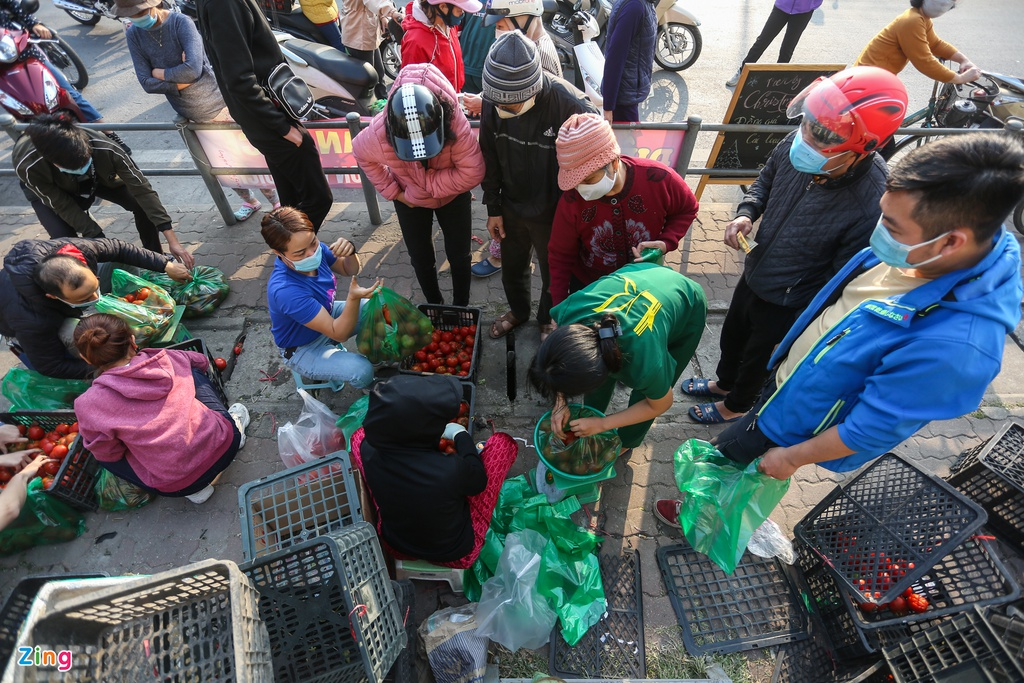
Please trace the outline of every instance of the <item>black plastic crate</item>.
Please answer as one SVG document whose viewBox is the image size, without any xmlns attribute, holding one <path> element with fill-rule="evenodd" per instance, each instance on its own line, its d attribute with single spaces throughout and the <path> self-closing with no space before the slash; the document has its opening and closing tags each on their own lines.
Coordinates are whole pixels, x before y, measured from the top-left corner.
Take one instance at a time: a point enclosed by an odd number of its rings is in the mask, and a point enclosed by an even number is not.
<svg viewBox="0 0 1024 683">
<path fill-rule="evenodd" d="M 77 421 L 73 410 L 59 410 L 55 411 L 30 411 L 4 412 L 0 413 L 0 423 L 9 424 L 28 427 L 36 423 L 47 432 L 53 431 L 58 424 L 71 424 Z"/>
<path fill-rule="evenodd" d="M 1024 425 L 1011 421 L 1004 425 L 997 434 L 987 441 L 963 452 L 946 480 L 983 507 L 988 514 L 988 527 L 1009 541 L 1019 546 L 1024 545 Z"/>
<path fill-rule="evenodd" d="M 285 470 L 244 485 L 238 490 L 239 510 L 241 521 L 243 555 L 246 561 L 269 554 L 314 537 L 327 534 L 364 519 L 362 513 L 347 452 L 340 451 L 310 463 Z"/>
<path fill-rule="evenodd" d="M 987 519 L 983 509 L 944 481 L 896 454 L 888 453 L 877 459 L 845 486 L 837 487 L 795 526 L 795 535 L 821 555 L 841 586 L 852 593 L 864 595 L 865 602 L 888 603 L 925 575 L 929 569 L 973 534 Z M 898 575 L 883 579 L 882 574 L 890 572 Z"/>
<path fill-rule="evenodd" d="M 804 640 L 780 646 L 770 683 L 819 683 L 835 681 L 838 669 L 838 665 L 825 640 L 815 635 Z"/>
<path fill-rule="evenodd" d="M 658 548 L 659 566 L 688 651 L 695 655 L 736 652 L 793 642 L 807 637 L 807 615 L 792 584 L 778 560 L 760 558 L 746 551 L 732 575 L 727 574 L 705 555 L 695 550 L 688 543 Z"/>
<path fill-rule="evenodd" d="M 176 350 L 191 351 L 200 353 L 206 356 L 209 362 L 209 367 L 206 373 L 218 395 L 218 397 L 225 406 L 229 405 L 225 389 L 225 384 L 220 369 L 216 368 L 215 358 L 203 340 L 199 338 L 193 338 L 165 347 L 169 350 Z"/>
<path fill-rule="evenodd" d="M 885 650 L 884 654 L 895 680 L 901 683 L 915 683 L 929 681 L 1018 683 L 1024 679 L 1024 668 L 1006 649 L 979 607 L 944 620 Z"/>
<path fill-rule="evenodd" d="M 399 612 L 405 625 L 407 645 L 399 654 L 394 664 L 385 679 L 389 683 L 415 683 L 419 680 L 416 664 L 416 649 L 417 627 L 415 597 L 415 589 L 411 580 L 404 580 L 398 581 L 392 580 L 391 584 L 398 604 Z"/>
<path fill-rule="evenodd" d="M 476 324 L 476 332 L 471 357 L 471 365 L 467 376 L 458 379 L 475 383 L 478 371 L 482 336 L 482 328 L 480 324 L 481 314 L 481 309 L 442 305 L 428 304 L 421 304 L 417 307 L 429 318 L 435 330 L 443 332 L 450 331 L 457 327 L 467 327 Z M 411 356 L 404 359 L 400 365 L 400 372 L 404 374 L 422 375 L 434 373 L 415 372 L 409 368 L 417 361 Z"/>
<path fill-rule="evenodd" d="M 552 645 L 549 649 L 549 669 L 552 675 L 563 678 L 613 679 L 646 679 L 646 665 L 643 619 L 642 586 L 639 555 L 635 549 L 621 555 L 599 554 L 600 570 L 607 603 L 607 612 L 583 637 L 575 646 L 570 647 L 564 639 L 558 626 L 553 630 Z"/>
<path fill-rule="evenodd" d="M 241 567 L 259 593 L 259 613 L 269 632 L 275 680 L 281 683 L 357 683 L 363 681 L 379 683 L 397 660 L 407 641 L 405 626 L 375 533 L 369 524 L 362 522 L 260 558 Z"/>
<path fill-rule="evenodd" d="M 1014 659 L 1019 662 L 1024 662 L 1024 618 L 1016 615 L 1006 615 L 990 610 L 987 615 L 994 631 Z"/>
<path fill-rule="evenodd" d="M 0 665 L 6 663 L 14 650 L 20 628 L 26 617 L 39 590 L 47 583 L 51 581 L 61 581 L 107 577 L 105 573 L 94 573 L 92 574 L 60 574 L 36 575 L 23 578 L 14 587 L 0 609 Z"/>
</svg>

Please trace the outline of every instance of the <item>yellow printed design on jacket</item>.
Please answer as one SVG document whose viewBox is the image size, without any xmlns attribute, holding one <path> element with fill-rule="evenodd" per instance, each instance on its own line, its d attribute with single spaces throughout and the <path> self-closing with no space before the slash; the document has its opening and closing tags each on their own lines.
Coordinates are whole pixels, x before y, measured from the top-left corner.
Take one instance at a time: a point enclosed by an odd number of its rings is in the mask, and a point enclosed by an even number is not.
<svg viewBox="0 0 1024 683">
<path fill-rule="evenodd" d="M 647 303 L 647 309 L 633 328 L 635 334 L 640 335 L 649 330 L 653 329 L 655 320 L 658 313 L 662 308 L 661 302 L 648 290 L 639 290 L 635 281 L 628 277 L 623 276 L 624 286 L 622 292 L 612 295 L 600 305 L 592 310 L 599 315 L 608 312 L 621 312 L 625 315 L 629 315 L 634 305 L 642 299 Z M 618 301 L 625 296 L 626 301 Z M 617 301 L 618 305 L 612 307 Z"/>
</svg>

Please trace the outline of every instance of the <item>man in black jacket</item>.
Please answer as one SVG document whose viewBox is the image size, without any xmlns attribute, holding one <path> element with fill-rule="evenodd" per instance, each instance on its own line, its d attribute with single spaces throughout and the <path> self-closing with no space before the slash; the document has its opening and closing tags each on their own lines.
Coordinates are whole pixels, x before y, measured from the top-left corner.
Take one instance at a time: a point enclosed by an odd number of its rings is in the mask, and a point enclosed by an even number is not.
<svg viewBox="0 0 1024 683">
<path fill-rule="evenodd" d="M 880 215 L 879 203 L 888 173 L 886 163 L 877 152 L 902 122 L 907 102 L 905 87 L 890 73 L 871 67 L 854 67 L 812 84 L 789 105 L 790 117 L 803 117 L 800 129 L 786 136 L 776 147 L 737 209 L 737 217 L 726 226 L 724 241 L 732 248 L 747 251 L 743 271 L 722 327 L 717 381 L 695 377 L 683 382 L 680 389 L 688 395 L 715 399 L 690 408 L 689 415 L 696 423 L 715 424 L 737 420 L 753 406 L 769 373 L 768 362 L 774 349 L 812 298 L 867 243 Z M 747 242 L 754 221 L 761 218 L 755 242 Z"/>
<path fill-rule="evenodd" d="M 140 248 L 117 239 L 62 238 L 51 240 L 25 240 L 17 243 L 4 258 L 4 267 L 0 272 L 0 335 L 17 340 L 16 351 L 27 366 L 47 376 L 68 379 L 81 379 L 89 376 L 93 368 L 70 352 L 73 327 L 82 316 L 82 311 L 99 297 L 98 263 L 121 263 L 164 273 L 178 281 L 186 282 L 190 275 L 183 265 L 159 253 Z"/>
<path fill-rule="evenodd" d="M 273 69 L 285 61 L 268 22 L 254 0 L 198 0 L 197 7 L 199 27 L 224 100 L 233 119 L 241 127 L 249 142 L 264 155 L 282 204 L 303 210 L 317 231 L 331 208 L 333 195 L 324 175 L 317 146 L 307 130 L 271 101 L 263 89 Z"/>
<path fill-rule="evenodd" d="M 483 103 L 481 116 L 480 143 L 486 166 L 482 187 L 488 214 L 487 228 L 492 238 L 501 243 L 502 283 L 511 309 L 492 323 L 490 334 L 492 338 L 499 338 L 527 320 L 531 310 L 531 252 L 536 252 L 542 283 L 537 315 L 543 339 L 551 329 L 549 278 L 547 251 L 555 209 L 561 194 L 557 182 L 558 167 L 555 144 L 560 126 L 574 113 L 597 113 L 584 94 L 567 82 L 543 73 L 539 55 L 534 44 L 519 31 L 512 31 L 497 39 L 489 51 L 483 70 Z"/>
</svg>

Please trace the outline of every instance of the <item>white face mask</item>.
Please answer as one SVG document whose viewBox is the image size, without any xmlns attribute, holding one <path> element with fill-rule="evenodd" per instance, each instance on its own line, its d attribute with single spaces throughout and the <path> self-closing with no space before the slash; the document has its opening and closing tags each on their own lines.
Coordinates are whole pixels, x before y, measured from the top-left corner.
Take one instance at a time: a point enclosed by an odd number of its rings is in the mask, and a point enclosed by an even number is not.
<svg viewBox="0 0 1024 683">
<path fill-rule="evenodd" d="M 924 15 L 933 19 L 941 16 L 954 8 L 956 4 L 956 0 L 923 0 L 921 10 Z"/>
<path fill-rule="evenodd" d="M 499 117 L 503 119 L 509 119 L 521 116 L 530 110 L 535 104 L 536 96 L 534 96 L 525 101 L 519 111 L 514 113 L 502 108 L 498 107 L 495 108 Z"/>
<path fill-rule="evenodd" d="M 591 184 L 581 183 L 576 188 L 584 200 L 589 201 L 595 201 L 605 196 L 611 191 L 615 184 L 617 176 L 617 172 L 613 172 L 609 173 L 607 168 L 605 174 L 598 182 Z"/>
</svg>

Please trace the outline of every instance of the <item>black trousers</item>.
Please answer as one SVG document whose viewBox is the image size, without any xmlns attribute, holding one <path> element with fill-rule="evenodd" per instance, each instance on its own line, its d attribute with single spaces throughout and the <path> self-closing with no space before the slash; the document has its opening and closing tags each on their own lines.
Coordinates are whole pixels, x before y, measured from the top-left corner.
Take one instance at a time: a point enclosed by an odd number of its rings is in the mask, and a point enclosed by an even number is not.
<svg viewBox="0 0 1024 683">
<path fill-rule="evenodd" d="M 112 202 L 133 213 L 136 225 L 143 247 L 157 253 L 162 253 L 159 231 L 127 187 L 123 186 L 116 188 L 101 186 L 97 189 L 96 197 Z M 73 227 L 66 222 L 39 198 L 34 195 L 30 203 L 43 227 L 50 238 L 73 237 L 79 236 Z M 82 211 L 87 211 L 92 204 L 86 197 L 75 197 Z"/>
<path fill-rule="evenodd" d="M 472 204 L 471 193 L 467 191 L 459 195 L 447 204 L 436 209 L 409 206 L 399 201 L 394 202 L 395 210 L 418 282 L 428 303 L 435 304 L 444 303 L 438 282 L 435 257 L 433 221 L 435 214 L 443 236 L 445 251 L 451 271 L 453 295 L 453 304 L 457 306 L 468 306 L 471 278 L 471 262 Z"/>
<path fill-rule="evenodd" d="M 305 213 L 313 225 L 315 231 L 319 230 L 333 203 L 333 194 L 324 174 L 316 144 L 309 132 L 299 125 L 303 138 L 302 144 L 297 146 L 282 137 L 275 140 L 261 139 L 247 136 L 249 140 L 264 156 L 278 192 L 281 204 L 297 208 Z"/>
<path fill-rule="evenodd" d="M 378 99 L 387 99 L 387 87 L 384 81 L 385 74 L 382 55 L 380 49 L 370 50 L 358 50 L 345 45 L 345 51 L 348 55 L 372 66 L 376 72 L 379 79 L 374 91 L 375 95 Z"/>
<path fill-rule="evenodd" d="M 811 18 L 814 11 L 796 14 L 788 14 L 774 6 L 760 34 L 744 59 L 743 63 L 757 62 L 770 44 L 785 27 L 786 32 L 781 45 L 778 61 L 780 63 L 789 63 L 800 38 Z"/>
<path fill-rule="evenodd" d="M 536 318 L 541 325 L 551 323 L 552 299 L 550 289 L 547 248 L 551 233 L 552 215 L 534 219 L 523 218 L 505 208 L 503 215 L 505 237 L 501 239 L 502 283 L 512 315 L 519 321 L 524 322 L 529 319 L 531 310 L 531 263 L 534 252 L 537 257 L 542 283 Z"/>
<path fill-rule="evenodd" d="M 754 404 L 769 373 L 767 366 L 775 346 L 781 342 L 798 316 L 799 310 L 766 301 L 755 294 L 746 283 L 744 276 L 737 285 L 724 322 L 720 340 L 721 357 L 716 371 L 718 387 L 729 392 L 724 401 L 726 409 L 735 412 L 748 412 Z"/>
<path fill-rule="evenodd" d="M 747 465 L 763 455 L 770 449 L 779 446 L 762 432 L 758 424 L 758 412 L 777 389 L 774 372 L 762 388 L 761 396 L 750 411 L 742 418 L 731 424 L 711 441 L 721 453 L 735 462 Z"/>
</svg>

